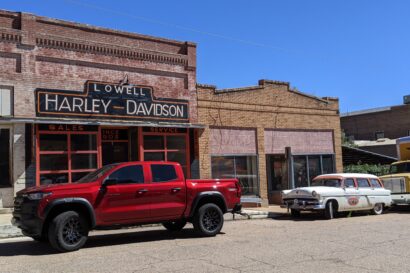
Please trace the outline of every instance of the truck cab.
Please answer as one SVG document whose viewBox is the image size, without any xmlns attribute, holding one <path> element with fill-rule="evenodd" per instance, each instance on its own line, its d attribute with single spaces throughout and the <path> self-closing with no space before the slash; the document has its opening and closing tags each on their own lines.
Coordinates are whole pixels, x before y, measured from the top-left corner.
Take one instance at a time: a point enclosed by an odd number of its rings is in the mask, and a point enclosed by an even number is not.
<svg viewBox="0 0 410 273">
<path fill-rule="evenodd" d="M 385 188 L 390 190 L 391 192 L 393 204 L 397 205 L 402 204 L 410 204 L 410 137 L 404 137 L 396 140 L 396 145 L 399 158 L 399 161 L 392 163 L 389 170 L 389 174 L 380 177 L 383 183 Z"/>
</svg>

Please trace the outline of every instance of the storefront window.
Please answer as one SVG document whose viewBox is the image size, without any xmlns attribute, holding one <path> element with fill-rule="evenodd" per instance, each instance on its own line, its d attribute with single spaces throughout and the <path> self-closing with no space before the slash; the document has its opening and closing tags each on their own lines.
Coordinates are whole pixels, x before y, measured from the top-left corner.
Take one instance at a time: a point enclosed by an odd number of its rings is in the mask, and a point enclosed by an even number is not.
<svg viewBox="0 0 410 273">
<path fill-rule="evenodd" d="M 289 185 L 288 184 L 288 171 L 287 162 L 284 155 L 273 155 L 269 156 L 268 154 L 267 159 L 267 166 L 269 185 L 269 190 L 272 191 L 280 191 L 286 189 L 288 189 Z"/>
<path fill-rule="evenodd" d="M 308 186 L 307 165 L 306 167 L 307 161 L 305 156 L 295 156 L 293 159 L 294 179 L 295 187 L 303 187 Z"/>
<path fill-rule="evenodd" d="M 143 149 L 142 147 L 144 161 L 169 161 L 176 162 L 180 163 L 183 169 L 185 176 L 189 178 L 190 176 L 189 164 L 188 160 L 189 156 L 189 151 L 187 137 L 188 135 L 185 129 L 185 131 L 163 133 L 159 132 L 143 132 Z"/>
<path fill-rule="evenodd" d="M 212 168 L 212 178 L 237 178 L 242 188 L 243 195 L 259 195 L 258 184 L 257 160 L 257 156 L 213 156 L 211 160 Z"/>
<path fill-rule="evenodd" d="M 98 168 L 98 160 L 97 141 L 98 133 L 96 129 L 94 132 L 78 131 L 74 131 L 72 127 L 66 126 L 68 130 L 55 131 L 56 126 L 50 126 L 51 130 L 38 130 L 38 146 L 39 150 L 38 175 L 38 180 L 40 184 L 48 184 L 74 182 L 78 180 L 90 172 Z M 38 126 L 38 129 L 43 127 Z"/>
<path fill-rule="evenodd" d="M 293 169 L 294 181 L 295 187 L 302 187 L 309 186 L 312 180 L 317 176 L 321 174 L 332 173 L 334 172 L 334 160 L 333 155 L 308 155 L 310 156 L 302 155 L 298 155 L 293 157 Z"/>
</svg>

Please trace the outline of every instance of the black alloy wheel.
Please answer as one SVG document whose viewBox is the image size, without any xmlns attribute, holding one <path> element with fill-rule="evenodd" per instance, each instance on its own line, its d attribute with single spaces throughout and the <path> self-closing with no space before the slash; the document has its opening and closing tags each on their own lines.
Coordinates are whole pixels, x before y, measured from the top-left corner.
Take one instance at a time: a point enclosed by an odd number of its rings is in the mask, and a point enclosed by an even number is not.
<svg viewBox="0 0 410 273">
<path fill-rule="evenodd" d="M 214 236 L 219 233 L 223 226 L 224 220 L 222 211 L 216 204 L 210 203 L 204 205 L 199 208 L 194 217 L 193 222 L 194 228 L 199 235 L 203 236 Z"/>
<path fill-rule="evenodd" d="M 48 238 L 51 245 L 57 250 L 61 252 L 75 251 L 81 248 L 87 241 L 89 228 L 88 227 L 88 223 L 84 217 L 77 212 L 73 211 L 67 211 L 58 215 L 51 221 L 48 232 Z"/>
</svg>

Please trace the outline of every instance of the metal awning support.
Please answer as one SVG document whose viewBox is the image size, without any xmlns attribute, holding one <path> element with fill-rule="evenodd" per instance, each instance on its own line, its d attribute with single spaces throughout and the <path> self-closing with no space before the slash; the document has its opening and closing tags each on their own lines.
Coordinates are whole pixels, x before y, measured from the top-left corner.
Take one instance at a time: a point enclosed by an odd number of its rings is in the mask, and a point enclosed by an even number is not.
<svg viewBox="0 0 410 273">
<path fill-rule="evenodd" d="M 160 127 L 183 128 L 205 128 L 206 126 L 202 124 L 183 123 L 171 122 L 160 122 L 138 121 L 132 121 L 110 120 L 79 119 L 53 118 L 0 118 L 0 124 L 20 124 L 24 123 L 39 124 L 64 124 L 87 125 L 114 126 L 147 127 Z"/>
</svg>

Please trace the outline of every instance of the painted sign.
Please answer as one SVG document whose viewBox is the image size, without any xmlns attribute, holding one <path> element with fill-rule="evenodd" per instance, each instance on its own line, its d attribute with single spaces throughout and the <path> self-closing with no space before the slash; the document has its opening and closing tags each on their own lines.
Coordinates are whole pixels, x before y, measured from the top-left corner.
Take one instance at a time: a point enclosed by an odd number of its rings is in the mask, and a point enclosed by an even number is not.
<svg viewBox="0 0 410 273">
<path fill-rule="evenodd" d="M 81 92 L 76 91 L 41 89 L 36 89 L 36 94 L 37 116 L 81 117 L 88 118 L 109 118 L 133 120 L 142 120 L 176 122 L 189 122 L 188 100 L 182 100 L 163 98 L 156 98 L 151 87 L 132 85 L 121 85 L 91 81 L 87 81 L 85 85 L 85 90 Z"/>
<path fill-rule="evenodd" d="M 79 131 L 77 132 L 86 131 L 98 131 L 98 126 L 86 125 L 78 125 L 60 124 L 40 124 L 39 123 L 38 128 L 40 131 L 60 131 L 64 132 L 69 131 Z"/>
<path fill-rule="evenodd" d="M 348 200 L 348 204 L 352 206 L 356 206 L 359 202 L 359 199 L 356 197 L 349 197 Z"/>
</svg>

